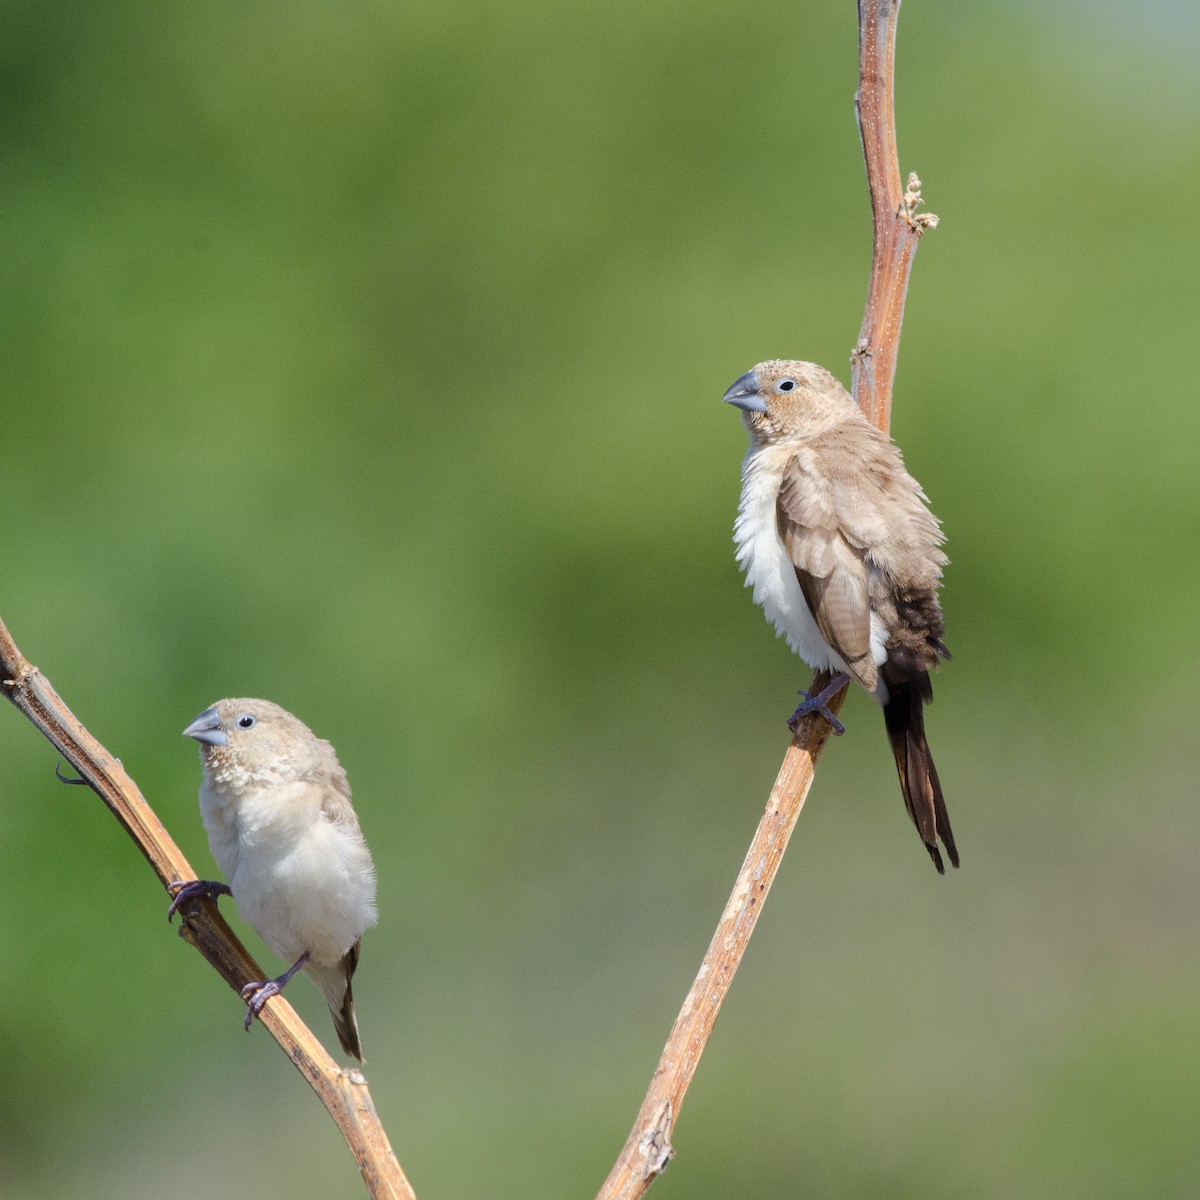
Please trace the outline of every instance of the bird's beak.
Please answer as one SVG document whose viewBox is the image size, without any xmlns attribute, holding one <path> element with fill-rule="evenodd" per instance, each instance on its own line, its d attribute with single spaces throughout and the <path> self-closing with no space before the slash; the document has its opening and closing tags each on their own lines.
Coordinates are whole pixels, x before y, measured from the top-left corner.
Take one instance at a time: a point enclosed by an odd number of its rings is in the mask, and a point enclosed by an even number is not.
<svg viewBox="0 0 1200 1200">
<path fill-rule="evenodd" d="M 192 738 L 198 742 L 209 745 L 224 746 L 228 744 L 228 736 L 221 727 L 221 723 L 216 706 L 212 706 L 202 712 L 183 732 L 183 736 Z"/>
<path fill-rule="evenodd" d="M 756 374 L 753 370 L 743 375 L 734 382 L 723 397 L 723 401 L 731 404 L 744 411 L 764 414 L 768 411 L 766 404 L 759 392 L 760 384 Z"/>
</svg>

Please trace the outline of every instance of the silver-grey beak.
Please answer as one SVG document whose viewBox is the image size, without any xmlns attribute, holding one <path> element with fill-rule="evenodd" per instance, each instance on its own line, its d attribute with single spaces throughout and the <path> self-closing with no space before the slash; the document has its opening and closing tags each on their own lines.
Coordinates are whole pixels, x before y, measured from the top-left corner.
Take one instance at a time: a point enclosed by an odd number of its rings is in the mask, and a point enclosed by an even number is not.
<svg viewBox="0 0 1200 1200">
<path fill-rule="evenodd" d="M 723 401 L 745 411 L 763 414 L 767 412 L 766 404 L 759 392 L 760 384 L 756 373 L 752 370 L 737 379 L 730 387 L 723 397 Z"/>
<path fill-rule="evenodd" d="M 203 711 L 183 732 L 183 736 L 192 738 L 198 742 L 209 745 L 224 746 L 228 744 L 228 736 L 221 727 L 221 722 L 215 705 Z"/>
</svg>

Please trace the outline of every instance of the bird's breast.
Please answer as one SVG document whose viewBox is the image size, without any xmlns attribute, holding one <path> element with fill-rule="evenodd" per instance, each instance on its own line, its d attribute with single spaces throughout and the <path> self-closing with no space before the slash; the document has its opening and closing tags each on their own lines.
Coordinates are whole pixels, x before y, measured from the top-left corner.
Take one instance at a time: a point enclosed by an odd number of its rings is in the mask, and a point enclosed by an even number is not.
<svg viewBox="0 0 1200 1200">
<path fill-rule="evenodd" d="M 293 961 L 306 950 L 316 964 L 336 963 L 375 919 L 375 878 L 370 856 L 357 829 L 328 819 L 323 811 L 321 786 L 307 781 L 263 787 L 201 791 L 211 851 L 226 877 L 240 913 L 281 958 Z"/>
</svg>

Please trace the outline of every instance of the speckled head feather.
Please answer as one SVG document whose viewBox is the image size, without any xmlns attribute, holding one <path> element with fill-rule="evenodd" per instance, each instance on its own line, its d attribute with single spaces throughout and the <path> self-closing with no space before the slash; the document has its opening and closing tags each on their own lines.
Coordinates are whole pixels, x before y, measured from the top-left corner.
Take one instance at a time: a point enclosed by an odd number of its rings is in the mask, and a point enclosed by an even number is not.
<svg viewBox="0 0 1200 1200">
<path fill-rule="evenodd" d="M 325 778 L 331 773 L 344 775 L 332 746 L 328 741 L 316 737 L 304 723 L 282 707 L 268 700 L 247 698 L 228 698 L 219 701 L 197 716 L 183 733 L 199 742 L 202 763 L 214 781 L 227 784 L 236 777 L 248 784 L 270 784 Z"/>
<path fill-rule="evenodd" d="M 858 412 L 857 406 L 842 384 L 827 370 L 817 364 L 794 360 L 770 360 L 759 364 L 736 381 L 725 394 L 724 400 L 742 409 L 743 422 L 755 443 L 760 444 L 778 439 L 801 430 L 810 434 L 835 425 L 845 418 L 847 406 Z"/>
</svg>

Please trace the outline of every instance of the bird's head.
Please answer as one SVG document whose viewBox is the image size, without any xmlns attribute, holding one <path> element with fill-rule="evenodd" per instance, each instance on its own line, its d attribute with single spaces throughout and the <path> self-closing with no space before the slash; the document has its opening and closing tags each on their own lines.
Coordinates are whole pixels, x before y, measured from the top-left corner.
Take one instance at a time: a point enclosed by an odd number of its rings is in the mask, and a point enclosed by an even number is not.
<svg viewBox="0 0 1200 1200">
<path fill-rule="evenodd" d="M 826 369 L 816 364 L 792 360 L 771 360 L 759 364 L 736 380 L 724 395 L 723 400 L 742 410 L 743 422 L 755 443 L 770 442 L 812 433 L 836 424 L 846 416 L 846 405 L 854 406 L 854 402 L 839 381 Z"/>
<path fill-rule="evenodd" d="M 261 699 L 232 698 L 219 701 L 200 713 L 182 733 L 200 743 L 201 759 L 207 773 L 217 781 L 244 785 L 288 782 L 312 777 L 328 767 L 328 758 L 335 757 L 329 743 L 315 737 L 305 724 L 277 704 Z"/>
</svg>

